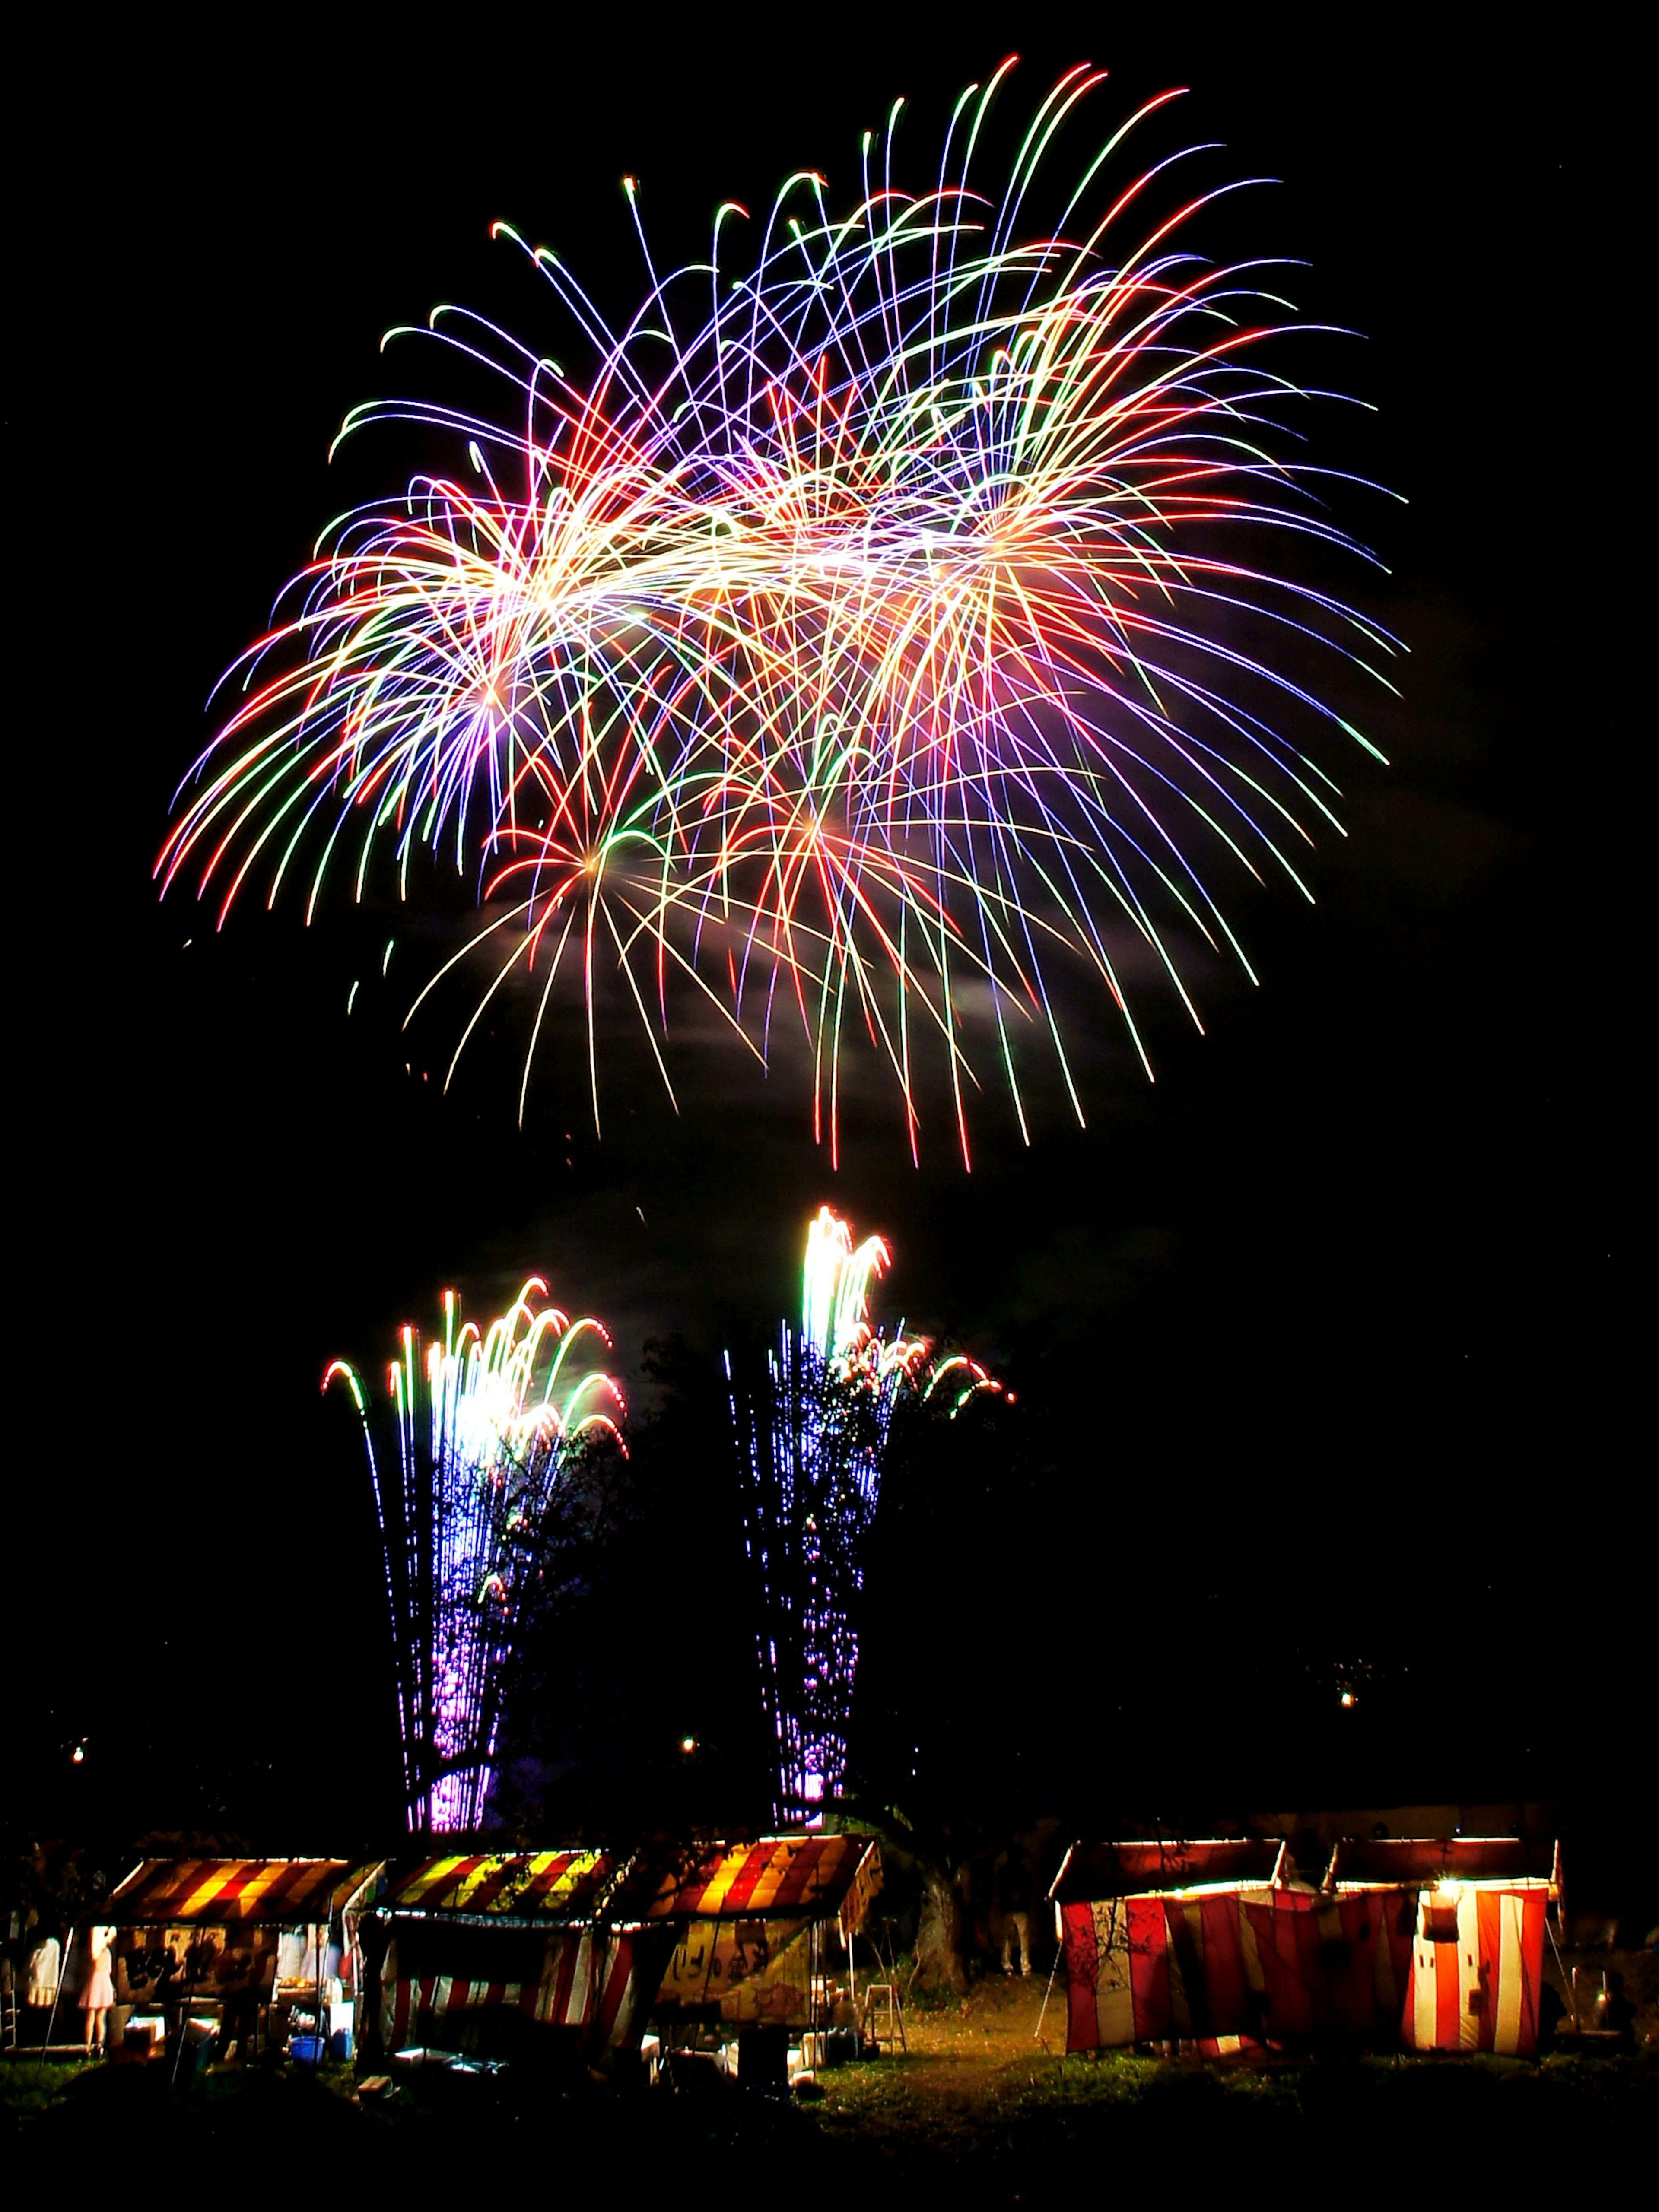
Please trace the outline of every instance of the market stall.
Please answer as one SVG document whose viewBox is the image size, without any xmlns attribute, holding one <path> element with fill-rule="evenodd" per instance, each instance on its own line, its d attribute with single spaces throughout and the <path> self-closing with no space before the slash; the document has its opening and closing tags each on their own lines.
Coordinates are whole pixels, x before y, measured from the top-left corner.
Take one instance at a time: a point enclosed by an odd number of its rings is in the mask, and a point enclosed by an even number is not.
<svg viewBox="0 0 1659 2212">
<path fill-rule="evenodd" d="M 310 2057 L 331 2039 L 337 2054 L 349 2056 L 355 2024 L 354 1923 L 378 1878 L 380 1865 L 333 1859 L 268 1860 L 185 1858 L 143 1861 L 105 1899 L 87 1909 L 76 1941 L 84 1943 L 100 1926 L 113 1929 L 113 2020 L 123 2044 L 130 2035 L 155 2042 L 193 2020 L 216 2029 L 222 2056 L 234 2044 L 242 2056 L 302 2038 Z"/>
<path fill-rule="evenodd" d="M 1334 1848 L 1322 1888 L 1335 1906 L 1350 1917 L 1368 1916 L 1383 1927 L 1393 1958 L 1399 2040 L 1405 2048 L 1534 2056 L 1539 2048 L 1547 1909 L 1561 1899 L 1559 1844 L 1505 1837 L 1454 1837 L 1440 1838 L 1341 1839 Z"/>
<path fill-rule="evenodd" d="M 1069 1853 L 1051 1890 L 1067 1970 L 1068 2049 L 1188 2042 L 1211 2056 L 1254 2045 L 1293 2047 L 1318 2044 L 1532 2055 L 1538 2050 L 1546 1907 L 1560 1896 L 1559 1849 L 1513 1838 L 1339 1840 L 1318 1889 L 1302 1881 L 1277 1839 L 1119 1844 Z"/>
<path fill-rule="evenodd" d="M 856 1968 L 853 1941 L 882 1881 L 878 1850 L 868 1836 L 810 1834 L 767 1838 L 737 1845 L 714 1844 L 660 1870 L 641 1908 L 644 1928 L 672 1930 L 672 1942 L 651 2010 L 654 2027 L 668 2046 L 736 2045 L 749 2080 L 782 2078 L 790 2043 L 829 2027 L 839 1985 L 851 1992 L 855 2014 Z"/>
<path fill-rule="evenodd" d="M 1256 1923 L 1260 1918 L 1272 1938 L 1276 1915 L 1311 1899 L 1297 1883 L 1287 1848 L 1280 1839 L 1150 1839 L 1072 1846 L 1050 1888 L 1066 1974 L 1068 2051 L 1147 2043 L 1191 2043 L 1212 2056 L 1263 2039 L 1268 2033 L 1269 1972 L 1263 1972 Z"/>
<path fill-rule="evenodd" d="M 641 1992 L 648 1998 L 668 1937 L 618 1923 L 614 1909 L 634 1862 L 600 1850 L 567 1850 L 551 1852 L 448 1855 L 394 1867 L 361 1934 L 367 1970 L 379 1991 L 374 2047 L 386 2055 L 434 2051 L 453 2056 L 552 2056 L 558 2048 L 592 2063 L 638 2039 Z"/>
</svg>

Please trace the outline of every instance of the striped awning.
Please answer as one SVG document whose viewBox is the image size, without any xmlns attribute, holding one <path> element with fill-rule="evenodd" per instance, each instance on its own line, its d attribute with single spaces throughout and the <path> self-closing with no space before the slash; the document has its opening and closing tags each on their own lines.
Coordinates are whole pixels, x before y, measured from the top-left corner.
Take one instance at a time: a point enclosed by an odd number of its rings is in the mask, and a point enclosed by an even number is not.
<svg viewBox="0 0 1659 2212">
<path fill-rule="evenodd" d="M 593 1918 L 620 1866 L 616 1856 L 587 1849 L 490 1855 L 453 1855 L 430 1858 L 395 1869 L 379 1901 L 381 1909 L 394 1913 L 489 1915 L 546 1921 L 578 1921 Z"/>
<path fill-rule="evenodd" d="M 1267 1885 L 1285 1878 L 1284 1845 L 1279 1838 L 1154 1839 L 1075 1845 L 1066 1855 L 1048 1895 L 1060 1903 L 1150 1894 L 1192 1888 L 1213 1883 Z"/>
<path fill-rule="evenodd" d="M 186 1858 L 145 1860 L 126 1876 L 106 1901 L 88 1909 L 81 1917 L 122 1927 L 172 1924 L 297 1926 L 330 1919 L 378 1873 L 379 1862 L 359 1864 L 335 1859 L 273 1860 Z"/>
<path fill-rule="evenodd" d="M 878 1866 L 874 1843 L 866 1835 L 824 1835 L 771 1838 L 734 1846 L 715 1845 L 685 1866 L 664 1871 L 642 1905 L 641 1917 L 649 1921 L 793 1915 L 816 1917 L 838 1911 L 868 1858 Z M 866 1888 L 874 1894 L 873 1867 L 866 1872 Z"/>
</svg>

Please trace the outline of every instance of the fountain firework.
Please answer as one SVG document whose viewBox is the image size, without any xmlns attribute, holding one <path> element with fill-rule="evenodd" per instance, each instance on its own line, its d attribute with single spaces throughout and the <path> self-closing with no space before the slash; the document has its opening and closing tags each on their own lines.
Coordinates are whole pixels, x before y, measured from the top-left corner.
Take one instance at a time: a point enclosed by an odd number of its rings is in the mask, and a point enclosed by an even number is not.
<svg viewBox="0 0 1659 2212">
<path fill-rule="evenodd" d="M 870 1290 L 890 1261 L 886 1243 L 874 1236 L 855 1244 L 850 1225 L 823 1206 L 809 1227 L 799 1332 L 784 1322 L 759 1389 L 742 1388 L 725 1362 L 744 1487 L 746 1544 L 762 1599 L 759 1648 L 763 1699 L 777 1757 L 774 1816 L 781 1822 L 817 1819 L 843 1785 L 858 1651 L 858 1611 L 892 1415 L 902 1396 L 938 1401 L 953 1418 L 975 1395 L 1001 1389 L 980 1365 L 959 1354 L 938 1361 L 927 1338 L 884 1337 L 870 1322 Z"/>
<path fill-rule="evenodd" d="M 393 1645 L 409 1826 L 416 1832 L 465 1831 L 479 1825 L 489 1790 L 501 1717 L 502 1684 L 526 1601 L 549 1555 L 580 1512 L 584 1447 L 601 1435 L 620 1444 L 621 1392 L 605 1372 L 582 1369 L 579 1350 L 591 1336 L 609 1348 L 604 1327 L 543 1304 L 548 1285 L 532 1276 L 505 1313 L 483 1331 L 461 1320 L 454 1292 L 444 1292 L 442 1338 L 422 1352 L 415 1329 L 406 1325 L 388 1372 L 385 1425 L 395 1432 L 395 1478 L 382 1471 L 368 1393 L 357 1371 L 342 1360 L 330 1365 L 323 1384 L 344 1383 L 360 1413 L 380 1530 Z"/>
</svg>

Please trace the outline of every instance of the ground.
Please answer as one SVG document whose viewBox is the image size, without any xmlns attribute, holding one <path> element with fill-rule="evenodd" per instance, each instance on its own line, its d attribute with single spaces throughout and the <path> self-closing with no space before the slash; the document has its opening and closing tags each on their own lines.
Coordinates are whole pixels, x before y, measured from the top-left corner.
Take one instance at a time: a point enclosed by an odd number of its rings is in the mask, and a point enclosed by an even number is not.
<svg viewBox="0 0 1659 2212">
<path fill-rule="evenodd" d="M 1253 2195 L 1297 2172 L 1345 2183 L 1345 2194 L 1449 2152 L 1486 2185 L 1500 2174 L 1540 2186 L 1557 2164 L 1616 2177 L 1619 2142 L 1652 2134 L 1659 2115 L 1659 2057 L 1645 2008 L 1639 2033 L 1651 2047 L 1619 2057 L 1553 2055 L 1544 2061 L 1342 2059 L 1211 2063 L 1118 2053 L 1065 2057 L 1063 1990 L 1058 1985 L 1042 2019 L 1045 1984 L 992 1977 L 961 2003 L 914 2004 L 906 2016 L 909 2051 L 823 2070 L 818 2096 L 775 2102 L 720 2083 L 702 2095 L 572 2095 L 518 2109 L 473 2083 L 373 2108 L 356 2102 L 349 2068 L 314 2081 L 290 2070 L 216 2069 L 189 2092 L 169 2094 L 159 2068 L 92 2068 L 9 2057 L 0 2072 L 7 2124 L 46 2156 L 83 2154 L 94 2135 L 124 2166 L 226 2175 L 272 2159 L 318 2160 L 331 2176 L 437 2185 L 544 2172 L 550 2154 L 563 2169 L 630 2176 L 635 2190 L 697 2203 L 746 2198 L 783 2185 L 817 2198 L 881 2203 L 936 2188 L 957 2203 L 1066 2204 L 1107 2185 L 1173 2188 L 1220 2175 Z M 1638 1957 L 1626 1974 L 1645 1991 L 1656 1969 Z"/>
</svg>

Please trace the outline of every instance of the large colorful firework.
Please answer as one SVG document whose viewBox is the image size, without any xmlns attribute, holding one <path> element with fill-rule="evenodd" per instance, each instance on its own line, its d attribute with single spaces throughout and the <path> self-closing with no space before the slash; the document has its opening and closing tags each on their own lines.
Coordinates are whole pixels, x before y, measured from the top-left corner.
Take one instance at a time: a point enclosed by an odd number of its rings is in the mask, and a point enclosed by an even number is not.
<svg viewBox="0 0 1659 2212">
<path fill-rule="evenodd" d="M 860 1031 L 896 1076 L 914 1152 L 929 1057 L 944 1069 L 960 1146 L 981 1058 L 999 1062 L 1023 1130 L 1025 1070 L 1050 1054 L 1081 1117 L 1056 992 L 1068 968 L 1104 989 L 1145 1061 L 1124 977 L 1139 945 L 1197 1017 L 1181 969 L 1183 938 L 1245 958 L 1208 884 L 1217 865 L 1287 875 L 1336 794 L 1309 737 L 1367 742 L 1290 671 L 1316 647 L 1363 663 L 1391 643 L 1365 618 L 1267 558 L 1269 546 L 1351 545 L 1318 503 L 1329 472 L 1285 454 L 1278 337 L 1297 325 L 1261 264 L 1214 264 L 1189 245 L 1215 192 L 1176 192 L 1179 157 L 1121 173 L 1121 145 L 1157 99 L 1067 170 L 1080 106 L 1104 73 L 1074 68 L 1040 103 L 1001 190 L 981 188 L 988 119 L 1007 65 L 961 96 L 923 187 L 901 188 L 900 107 L 863 149 L 860 192 L 837 213 L 818 174 L 792 176 L 740 258 L 741 208 L 721 206 L 707 262 L 657 276 L 632 319 L 613 331 L 560 260 L 519 239 L 591 370 L 580 378 L 492 324 L 453 307 L 434 311 L 428 334 L 501 393 L 493 410 L 391 401 L 356 410 L 342 432 L 410 419 L 453 438 L 465 461 L 333 525 L 269 631 L 233 672 L 245 696 L 203 757 L 157 868 L 227 908 L 256 875 L 270 896 L 299 877 L 309 915 L 334 874 L 361 895 L 383 854 L 410 896 L 423 851 L 473 879 L 479 912 L 441 975 L 495 962 L 456 1053 L 507 985 L 528 986 L 523 1094 L 559 977 L 580 978 L 596 1117 L 600 1011 L 609 989 L 638 1010 L 665 1079 L 671 983 L 701 992 L 763 1060 L 784 1017 L 810 1042 L 817 1130 L 834 1142 L 848 1046 Z"/>
<path fill-rule="evenodd" d="M 473 1829 L 483 1817 L 497 1745 L 504 1676 L 528 1589 L 584 1506 L 574 1480 L 596 1436 L 618 1442 L 622 1396 L 610 1376 L 581 1364 L 588 1338 L 610 1346 L 604 1327 L 541 1304 L 547 1285 L 532 1277 L 506 1313 L 483 1331 L 460 1319 L 454 1293 L 444 1293 L 442 1339 L 422 1352 L 413 1328 L 402 1329 L 398 1355 L 389 1365 L 384 1428 L 395 1432 L 395 1476 L 375 1449 L 376 1420 L 360 1375 L 343 1361 L 330 1365 L 323 1388 L 341 1381 L 349 1391 L 361 1417 L 384 1549 L 410 1828 L 422 1832 Z"/>
<path fill-rule="evenodd" d="M 842 1789 L 847 1771 L 848 1735 L 858 1655 L 858 1612 L 890 1421 L 901 1395 L 938 1400 L 952 1418 L 974 1395 L 1001 1388 L 975 1363 L 959 1355 L 939 1361 L 927 1339 L 882 1335 L 870 1322 L 870 1291 L 890 1258 L 884 1241 L 874 1236 L 855 1244 L 850 1225 L 823 1206 L 808 1228 L 799 1332 L 785 1323 L 759 1389 L 746 1387 L 726 1364 L 744 1490 L 746 1543 L 761 1601 L 759 1651 L 763 1701 L 776 1756 L 775 1820 L 815 1820 Z"/>
</svg>

